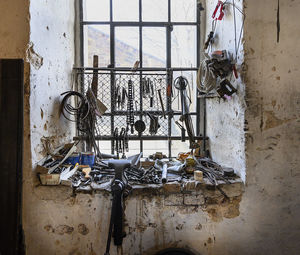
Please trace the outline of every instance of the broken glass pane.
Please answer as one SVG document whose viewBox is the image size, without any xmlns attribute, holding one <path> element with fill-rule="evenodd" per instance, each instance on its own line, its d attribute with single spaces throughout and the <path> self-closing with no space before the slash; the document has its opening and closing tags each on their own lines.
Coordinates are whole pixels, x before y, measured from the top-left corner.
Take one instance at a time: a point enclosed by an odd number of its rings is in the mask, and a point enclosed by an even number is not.
<svg viewBox="0 0 300 255">
<path fill-rule="evenodd" d="M 99 67 L 108 67 L 106 66 L 110 64 L 110 29 L 108 25 L 85 25 L 84 28 L 84 66 L 87 66 L 92 67 L 93 65 L 93 55 L 98 55 L 99 57 Z"/>
<path fill-rule="evenodd" d="M 117 27 L 115 30 L 115 59 L 116 67 L 133 67 L 134 63 L 139 60 L 139 28 L 137 27 Z"/>
<path fill-rule="evenodd" d="M 143 31 L 143 67 L 166 67 L 166 30 L 165 28 L 151 27 L 144 27 L 142 33 Z"/>
<path fill-rule="evenodd" d="M 110 13 L 109 8 L 110 10 L 110 5 L 109 0 L 83 0 L 83 20 L 86 21 L 109 21 L 110 19 Z"/>
</svg>

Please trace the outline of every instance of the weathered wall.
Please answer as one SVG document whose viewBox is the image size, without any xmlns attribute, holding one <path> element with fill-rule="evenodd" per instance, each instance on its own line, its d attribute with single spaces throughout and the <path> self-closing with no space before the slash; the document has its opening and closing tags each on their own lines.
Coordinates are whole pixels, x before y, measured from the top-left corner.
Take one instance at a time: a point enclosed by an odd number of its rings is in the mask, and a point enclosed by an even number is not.
<svg viewBox="0 0 300 255">
<path fill-rule="evenodd" d="M 41 137 L 50 137 L 57 144 L 58 140 L 61 144 L 66 139 L 70 139 L 74 134 L 74 126 L 60 115 L 60 109 L 61 93 L 72 89 L 72 70 L 74 63 L 74 56 L 75 48 L 74 39 L 75 7 L 74 1 L 53 1 L 42 0 L 38 1 L 31 1 L 30 8 L 30 47 L 28 51 L 28 58 L 32 65 L 30 77 L 31 81 L 31 96 L 30 100 L 31 108 L 31 137 L 33 164 L 43 156 L 44 149 L 41 143 Z"/>
<path fill-rule="evenodd" d="M 30 145 L 25 145 L 25 152 L 28 153 L 24 158 L 23 210 L 23 221 L 25 236 L 25 241 L 27 254 L 45 254 L 41 251 L 38 252 L 33 250 L 33 243 L 40 245 L 41 242 L 47 243 L 44 239 L 39 239 L 40 233 L 34 233 L 32 230 L 32 224 L 33 220 L 40 221 L 43 216 L 41 213 L 41 201 L 39 197 L 33 195 L 37 179 L 34 171 L 34 167 L 37 162 L 45 153 L 42 141 L 42 137 L 48 139 L 51 145 L 55 146 L 66 141 L 72 140 L 75 131 L 73 126 L 60 116 L 60 109 L 61 93 L 72 89 L 72 70 L 74 63 L 74 58 L 75 46 L 74 39 L 75 7 L 74 1 L 70 0 L 66 1 L 52 0 L 36 0 L 31 2 L 28 11 L 30 11 L 30 30 L 26 31 L 28 36 L 26 56 L 26 60 L 30 63 L 30 107 L 26 107 L 26 111 L 30 111 L 30 124 L 27 122 L 26 131 L 30 127 L 30 132 L 27 136 L 31 138 Z M 56 215 L 60 211 L 55 211 Z"/>
<path fill-rule="evenodd" d="M 0 19 L 0 58 L 15 58 L 26 59 L 26 51 L 29 40 L 30 20 L 29 7 L 29 0 L 10 0 L 8 1 L 0 1 L 0 8 L 1 12 Z M 29 108 L 30 86 L 29 76 L 30 70 L 29 64 L 25 62 L 24 65 L 24 139 L 24 149 L 23 158 L 25 159 L 23 163 L 23 172 L 24 180 L 27 179 L 28 173 L 32 171 L 31 165 L 30 134 Z M 8 228 L 11 226 L 5 226 Z"/>
<path fill-rule="evenodd" d="M 219 160 L 224 161 L 217 149 L 226 150 L 231 148 L 236 159 L 242 155 L 244 139 L 241 133 L 245 117 L 248 130 L 246 142 L 246 167 L 247 171 L 245 192 L 240 205 L 240 215 L 231 219 L 223 218 L 218 221 L 200 207 L 176 205 L 176 195 L 173 205 L 167 204 L 161 196 L 141 195 L 133 196 L 127 201 L 126 216 L 129 234 L 124 241 L 124 254 L 152 254 L 151 251 L 170 246 L 188 247 L 197 254 L 232 255 L 275 254 L 298 254 L 300 249 L 300 221 L 298 216 L 300 212 L 299 167 L 299 110 L 300 94 L 298 82 L 298 71 L 300 50 L 297 46 L 300 39 L 296 22 L 300 8 L 299 1 L 281 1 L 280 10 L 280 42 L 276 43 L 277 0 L 244 0 L 246 19 L 244 36 L 245 66 L 244 80 L 246 87 L 245 95 L 247 106 L 244 118 L 242 97 L 238 96 L 229 103 L 215 102 L 215 112 L 226 111 L 225 115 L 208 121 L 224 120 L 217 125 L 225 129 L 230 125 L 235 143 L 231 146 L 228 137 L 223 134 L 218 134 L 224 142 L 228 142 L 228 147 L 218 147 L 218 141 L 212 140 L 216 147 L 212 149 Z M 30 177 L 27 171 L 25 182 L 24 219 L 27 254 L 33 255 L 38 254 L 103 254 L 106 239 L 109 215 L 110 197 L 102 193 L 93 195 L 81 193 L 74 196 L 69 188 L 45 187 L 33 188 L 27 183 Z M 43 130 L 44 121 L 39 119 L 41 106 L 47 114 L 51 114 L 47 104 L 48 100 L 43 91 L 50 91 L 47 81 L 48 75 L 49 61 L 63 66 L 63 61 L 70 59 L 50 54 L 45 48 L 60 47 L 64 38 L 63 33 L 67 26 L 63 21 L 71 19 L 71 15 L 62 14 L 61 1 L 41 2 L 46 5 L 37 10 L 36 2 L 31 7 L 32 15 L 31 26 L 41 31 L 30 37 L 36 52 L 44 58 L 42 68 L 33 71 L 31 87 L 37 90 L 36 95 L 42 93 L 45 103 L 38 99 L 31 101 L 34 114 L 32 121 L 39 124 L 38 132 L 32 131 L 34 136 L 33 145 L 37 144 L 40 135 L 50 135 L 56 133 Z M 50 13 L 56 13 L 62 20 L 51 20 L 57 24 L 55 30 L 51 30 L 51 22 L 49 28 L 53 36 L 47 37 L 44 16 L 49 17 Z M 58 96 L 59 82 L 55 83 L 53 98 Z M 33 152 L 35 160 L 40 154 Z M 55 75 L 51 74 L 51 85 Z M 224 208 L 222 202 L 218 208 Z M 117 254 L 114 248 L 111 254 Z M 213 2 L 208 1 L 207 7 Z M 235 107 L 238 113 L 235 117 Z M 68 79 L 68 75 L 63 78 Z"/>
<path fill-rule="evenodd" d="M 209 138 L 209 148 L 213 159 L 223 165 L 234 168 L 235 172 L 245 181 L 246 176 L 245 159 L 245 148 L 244 119 L 245 105 L 244 100 L 245 86 L 240 76 L 237 80 L 233 75 L 231 82 L 239 91 L 233 96 L 231 100 L 225 100 L 217 98 L 209 98 L 206 103 L 207 107 L 207 134 Z M 237 10 L 235 10 L 236 24 L 236 29 L 234 23 L 234 13 L 232 5 L 226 5 L 224 12 L 226 13 L 222 21 L 217 21 L 214 42 L 210 51 L 219 50 L 226 50 L 237 61 L 236 65 L 239 71 L 244 60 L 243 51 L 243 46 L 242 41 L 238 44 L 243 20 L 243 15 Z M 212 28 L 212 14 L 216 4 L 215 0 L 210 0 L 206 2 L 206 29 L 205 39 Z M 236 6 L 242 10 L 243 6 L 242 1 L 235 1 Z M 235 36 L 237 45 L 235 47 Z"/>
</svg>

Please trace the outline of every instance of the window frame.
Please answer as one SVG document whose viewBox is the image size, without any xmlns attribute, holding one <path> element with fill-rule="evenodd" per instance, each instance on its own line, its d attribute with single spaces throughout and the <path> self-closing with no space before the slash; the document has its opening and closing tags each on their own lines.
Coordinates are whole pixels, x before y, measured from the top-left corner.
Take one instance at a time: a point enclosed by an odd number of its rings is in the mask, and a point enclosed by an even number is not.
<svg viewBox="0 0 300 255">
<path fill-rule="evenodd" d="M 110 33 L 110 68 L 115 68 L 115 27 L 139 27 L 139 56 L 140 66 L 139 70 L 143 70 L 143 27 L 162 27 L 166 28 L 166 68 L 159 68 L 166 70 L 172 70 L 171 53 L 171 34 L 174 26 L 196 26 L 196 67 L 188 68 L 173 68 L 178 70 L 182 69 L 182 70 L 186 69 L 192 71 L 196 71 L 200 65 L 200 13 L 203 9 L 201 4 L 196 0 L 196 21 L 194 22 L 175 22 L 171 21 L 171 6 L 172 0 L 168 0 L 168 21 L 142 21 L 142 14 L 143 0 L 139 0 L 139 21 L 113 21 L 113 0 L 109 0 L 109 21 L 85 21 L 83 18 L 83 0 L 79 0 L 79 12 L 80 34 L 80 66 L 85 69 L 87 69 L 84 65 L 84 26 L 89 25 L 109 25 Z M 196 92 L 196 126 L 195 132 L 196 136 L 203 137 L 201 147 L 201 152 L 206 152 L 206 119 L 205 98 L 201 97 L 198 89 Z M 171 146 L 171 141 L 169 141 L 169 156 L 170 158 Z M 141 140 L 140 144 L 141 152 L 143 149 L 143 145 Z M 123 70 L 127 68 L 119 68 Z M 192 115 L 195 115 L 193 112 Z"/>
</svg>

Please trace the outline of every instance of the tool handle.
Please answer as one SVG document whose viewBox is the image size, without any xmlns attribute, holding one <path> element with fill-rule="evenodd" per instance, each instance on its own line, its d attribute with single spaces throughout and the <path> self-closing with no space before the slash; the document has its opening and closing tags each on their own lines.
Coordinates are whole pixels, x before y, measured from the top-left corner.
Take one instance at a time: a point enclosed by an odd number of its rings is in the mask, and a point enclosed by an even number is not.
<svg viewBox="0 0 300 255">
<path fill-rule="evenodd" d="M 183 127 L 181 130 L 181 141 L 184 142 L 185 142 L 185 130 Z"/>
</svg>

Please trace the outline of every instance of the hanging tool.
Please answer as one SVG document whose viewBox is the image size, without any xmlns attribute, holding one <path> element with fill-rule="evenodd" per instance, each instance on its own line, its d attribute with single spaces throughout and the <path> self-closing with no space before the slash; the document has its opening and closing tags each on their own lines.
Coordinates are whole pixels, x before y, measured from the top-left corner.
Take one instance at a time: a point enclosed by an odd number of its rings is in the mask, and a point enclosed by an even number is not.
<svg viewBox="0 0 300 255">
<path fill-rule="evenodd" d="M 218 2 L 213 13 L 212 18 L 215 20 L 222 20 L 224 16 L 224 3 L 222 1 L 218 1 Z"/>
<path fill-rule="evenodd" d="M 127 97 L 128 98 L 127 92 L 125 88 L 123 87 L 122 88 L 121 104 L 121 108 L 124 109 L 126 98 Z"/>
<path fill-rule="evenodd" d="M 150 124 L 149 131 L 151 135 L 155 135 L 160 127 L 159 123 L 158 122 L 158 117 L 153 115 L 149 113 L 146 114 L 149 116 L 150 120 Z"/>
<path fill-rule="evenodd" d="M 184 142 L 185 142 L 185 131 L 186 131 L 184 127 L 177 121 L 175 121 L 175 122 L 181 130 L 181 141 Z"/>
<path fill-rule="evenodd" d="M 207 49 L 209 45 L 213 43 L 213 39 L 214 33 L 212 30 L 209 34 L 207 39 L 204 45 L 204 50 L 206 50 Z"/>
<path fill-rule="evenodd" d="M 98 57 L 97 55 L 93 55 L 93 68 L 96 68 L 93 71 L 92 81 L 91 86 L 92 91 L 94 94 L 97 99 L 98 89 L 98 70 L 96 70 L 98 67 L 98 62 L 99 64 Z"/>
<path fill-rule="evenodd" d="M 127 112 L 128 110 L 127 117 L 127 125 L 130 126 L 130 129 L 132 135 L 134 132 L 134 116 L 133 99 L 133 84 L 131 78 L 128 82 L 128 97 Z"/>
<path fill-rule="evenodd" d="M 137 130 L 140 137 L 142 133 L 142 131 L 143 133 L 146 128 L 146 126 L 143 120 L 138 120 L 136 121 L 134 127 L 135 125 L 136 132 Z"/>
<path fill-rule="evenodd" d="M 195 142 L 195 137 L 194 132 L 193 125 L 190 114 L 189 113 L 189 107 L 187 103 L 187 93 L 186 89 L 188 85 L 188 81 L 185 77 L 181 76 L 178 76 L 174 81 L 174 87 L 180 91 L 181 105 L 182 112 L 181 119 L 183 121 L 184 121 L 187 132 L 189 137 L 190 145 L 190 149 L 194 149 L 200 146 L 199 145 L 199 144 Z"/>
<path fill-rule="evenodd" d="M 166 116 L 164 106 L 162 97 L 161 93 L 161 89 L 158 89 L 158 93 L 161 106 L 162 112 L 162 116 L 163 114 L 164 119 L 166 119 Z"/>
<path fill-rule="evenodd" d="M 229 99 L 231 95 L 237 92 L 237 88 L 236 90 L 233 85 L 228 81 L 230 80 L 224 79 L 220 82 L 220 86 L 217 90 L 218 95 L 224 99 Z"/>
<path fill-rule="evenodd" d="M 126 129 L 123 127 L 120 132 L 120 136 L 119 134 L 120 140 L 120 144 L 121 142 L 120 146 L 122 155 L 122 159 L 125 159 L 126 157 L 125 153 L 126 147 L 125 142 L 126 144 L 125 138 L 126 140 Z"/>
<path fill-rule="evenodd" d="M 150 106 L 152 109 L 153 106 L 154 92 L 153 82 L 151 81 L 150 87 L 151 91 L 150 98 Z"/>
<path fill-rule="evenodd" d="M 116 97 L 117 108 L 120 109 L 121 104 L 121 100 L 122 96 L 121 95 L 120 87 L 118 84 L 117 88 Z"/>
<path fill-rule="evenodd" d="M 141 82 L 141 86 L 143 98 L 146 98 L 146 85 L 147 81 L 145 77 L 143 77 Z"/>
<path fill-rule="evenodd" d="M 119 158 L 119 141 L 118 132 L 118 128 L 116 127 L 113 134 L 114 141 L 113 139 L 114 145 L 114 149 L 117 155 L 117 158 Z"/>
</svg>

